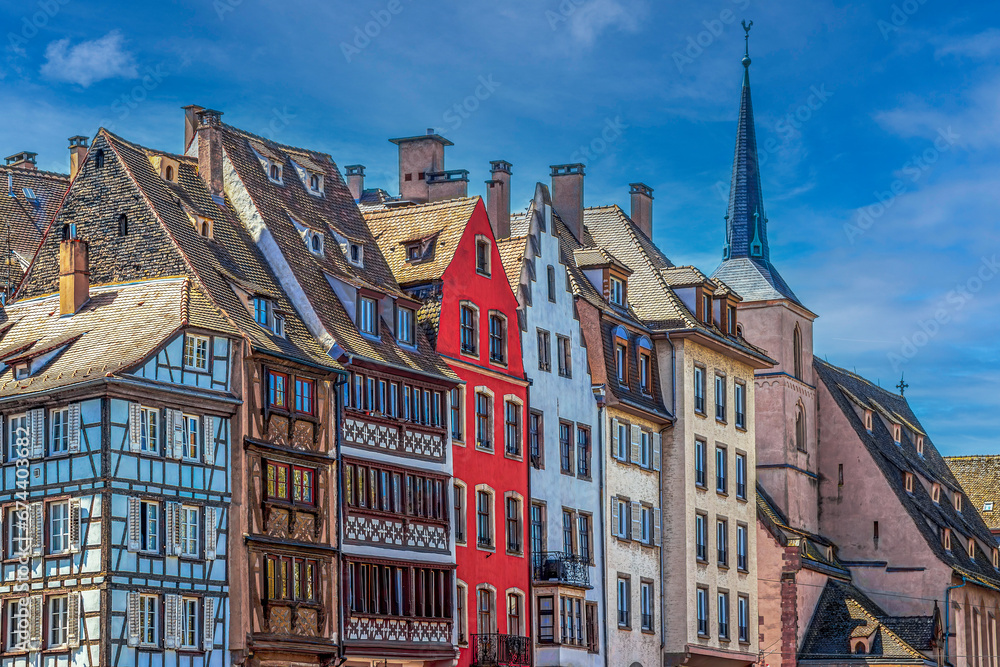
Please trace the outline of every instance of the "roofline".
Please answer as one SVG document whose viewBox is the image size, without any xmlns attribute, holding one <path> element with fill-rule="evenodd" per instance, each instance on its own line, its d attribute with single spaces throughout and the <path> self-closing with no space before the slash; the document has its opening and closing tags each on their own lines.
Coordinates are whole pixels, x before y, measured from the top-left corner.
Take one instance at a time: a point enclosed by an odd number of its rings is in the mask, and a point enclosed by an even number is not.
<svg viewBox="0 0 1000 667">
<path fill-rule="evenodd" d="M 389 139 L 389 142 L 398 145 L 404 143 L 422 140 L 431 140 L 436 141 L 445 146 L 452 146 L 455 144 L 437 133 L 430 133 L 423 135 L 417 135 L 405 137 Z"/>
<path fill-rule="evenodd" d="M 655 333 L 653 338 L 665 337 L 685 339 L 686 338 L 696 338 L 698 343 L 718 352 L 729 354 L 735 354 L 740 357 L 749 365 L 755 369 L 762 368 L 772 368 L 778 362 L 764 355 L 757 355 L 739 348 L 732 344 L 723 343 L 700 329 L 689 328 L 680 330 L 667 330 Z"/>
<path fill-rule="evenodd" d="M 786 297 L 779 299 L 751 300 L 741 297 L 743 299 L 740 305 L 741 308 L 761 308 L 776 305 L 784 305 L 788 307 L 793 311 L 797 310 L 804 316 L 813 321 L 819 317 L 817 314 L 810 310 L 800 303 Z M 738 290 L 734 291 L 738 294 Z"/>
</svg>

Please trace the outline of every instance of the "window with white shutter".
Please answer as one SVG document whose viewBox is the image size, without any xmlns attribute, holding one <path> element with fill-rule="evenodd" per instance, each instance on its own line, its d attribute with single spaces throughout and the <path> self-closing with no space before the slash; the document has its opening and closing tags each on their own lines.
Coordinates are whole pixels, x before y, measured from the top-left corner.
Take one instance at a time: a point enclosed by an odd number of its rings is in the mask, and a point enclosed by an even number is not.
<svg viewBox="0 0 1000 667">
<path fill-rule="evenodd" d="M 620 514 L 620 501 L 616 498 L 612 497 L 611 501 L 612 531 L 615 536 L 621 537 L 619 526 L 621 521 Z"/>
<path fill-rule="evenodd" d="M 185 436 L 185 418 L 181 410 L 168 410 L 170 422 L 170 429 L 166 430 L 168 442 L 169 456 L 176 459 L 182 458 L 184 454 Z"/>
<path fill-rule="evenodd" d="M 28 411 L 30 451 L 30 458 L 35 459 L 44 457 L 45 423 L 45 410 L 41 408 Z"/>
<path fill-rule="evenodd" d="M 216 444 L 216 425 L 219 421 L 216 417 L 209 415 L 203 416 L 204 428 L 203 462 L 208 465 L 214 465 Z"/>
<path fill-rule="evenodd" d="M 657 507 L 654 511 L 654 524 L 653 543 L 656 547 L 661 545 L 661 510 Z"/>
<path fill-rule="evenodd" d="M 33 651 L 40 650 L 42 645 L 43 617 L 43 601 L 42 597 L 37 595 L 29 598 L 28 635 L 28 650 Z"/>
<path fill-rule="evenodd" d="M 69 453 L 79 453 L 81 446 L 81 407 L 79 403 L 73 403 L 68 406 L 68 422 L 66 426 L 67 430 L 68 450 Z"/>
<path fill-rule="evenodd" d="M 140 549 L 141 505 L 141 500 L 136 497 L 128 497 L 128 526 L 127 547 L 128 551 L 135 552 Z"/>
<path fill-rule="evenodd" d="M 215 598 L 207 597 L 203 600 L 204 606 L 204 613 L 203 650 L 210 651 L 214 646 L 215 622 Z"/>
<path fill-rule="evenodd" d="M 67 600 L 67 621 L 66 644 L 68 648 L 77 648 L 80 644 L 80 620 L 81 614 L 80 605 L 81 601 L 79 592 L 69 592 Z"/>
<path fill-rule="evenodd" d="M 179 556 L 181 550 L 179 525 L 180 521 L 181 507 L 180 503 L 166 503 L 166 511 L 165 551 L 167 556 Z"/>
<path fill-rule="evenodd" d="M 179 625 L 178 621 L 180 597 L 175 594 L 166 594 L 164 601 L 164 648 L 169 649 L 175 649 L 179 647 Z"/>
<path fill-rule="evenodd" d="M 662 438 L 660 432 L 654 432 L 652 435 L 653 446 L 652 463 L 653 470 L 659 471 L 661 466 L 661 456 Z"/>
<path fill-rule="evenodd" d="M 640 443 L 641 437 L 641 428 L 637 425 L 632 425 L 631 430 L 631 451 L 630 455 L 632 463 L 639 463 L 641 459 Z"/>
<path fill-rule="evenodd" d="M 619 421 L 616 417 L 611 420 L 612 444 L 612 452 L 615 459 L 621 460 L 620 450 L 621 448 L 619 436 Z"/>
<path fill-rule="evenodd" d="M 133 591 L 127 592 L 127 614 L 126 623 L 128 632 L 128 636 L 127 640 L 128 646 L 138 646 L 142 637 L 141 618 L 141 596 L 139 592 Z"/>
<path fill-rule="evenodd" d="M 138 403 L 128 403 L 129 413 L 129 448 L 131 452 L 137 452 L 141 451 L 141 431 L 142 409 Z"/>
<path fill-rule="evenodd" d="M 205 558 L 208 560 L 214 560 L 217 552 L 217 530 L 218 510 L 214 507 L 207 507 L 205 510 Z"/>
<path fill-rule="evenodd" d="M 30 549 L 32 556 L 41 556 L 43 552 L 44 542 L 44 505 L 41 501 L 30 504 L 29 511 L 29 539 Z"/>
<path fill-rule="evenodd" d="M 81 524 L 82 518 L 81 513 L 81 501 L 78 497 L 68 500 L 69 520 L 69 553 L 79 553 L 81 549 Z"/>
<path fill-rule="evenodd" d="M 631 524 L 631 538 L 634 540 L 641 541 L 642 533 L 642 509 L 640 503 L 635 501 L 630 502 Z"/>
</svg>

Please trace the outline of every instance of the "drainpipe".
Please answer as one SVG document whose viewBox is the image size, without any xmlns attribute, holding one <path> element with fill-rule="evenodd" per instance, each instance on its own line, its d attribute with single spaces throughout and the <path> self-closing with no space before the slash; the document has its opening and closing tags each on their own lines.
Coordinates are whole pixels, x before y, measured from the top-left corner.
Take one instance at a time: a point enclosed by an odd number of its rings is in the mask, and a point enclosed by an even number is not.
<svg viewBox="0 0 1000 667">
<path fill-rule="evenodd" d="M 671 415 L 676 421 L 676 407 L 677 403 L 676 394 L 677 379 L 676 362 L 676 350 L 668 331 L 665 338 L 671 349 Z M 666 598 L 664 594 L 664 570 L 663 541 L 661 538 L 660 565 L 661 607 L 660 619 L 661 631 L 661 653 L 665 648 L 666 615 L 663 602 Z M 662 445 L 662 431 L 661 434 L 661 465 L 659 473 L 661 518 L 662 523 L 663 503 L 663 496 L 662 477 L 666 459 Z"/>
<path fill-rule="evenodd" d="M 967 584 L 967 578 L 962 574 L 962 584 L 947 587 L 945 593 L 945 628 L 944 649 L 943 662 L 947 662 L 949 658 L 948 649 L 949 651 L 950 621 L 950 594 L 951 590 L 963 587 Z"/>
<path fill-rule="evenodd" d="M 336 513 L 338 568 L 336 579 L 337 586 L 338 606 L 337 620 L 339 653 L 341 658 L 340 665 L 346 662 L 344 640 L 344 616 L 346 607 L 343 592 L 344 569 L 343 536 L 344 498 L 343 493 L 344 483 L 342 453 L 342 387 L 349 382 L 346 376 L 340 376 L 333 384 L 333 396 L 335 435 L 335 452 L 337 471 L 337 493 Z"/>
<path fill-rule="evenodd" d="M 602 604 L 599 609 L 604 608 L 604 616 L 601 623 L 604 661 L 605 667 L 609 667 L 607 604 L 608 592 L 607 588 L 606 535 L 605 513 L 606 505 L 604 494 L 604 461 L 605 457 L 604 446 L 604 411 L 606 399 L 605 389 L 603 385 L 592 388 L 598 408 L 597 448 L 601 455 L 597 457 L 599 469 L 598 473 L 599 487 L 599 512 L 601 531 L 601 539 L 597 542 L 600 547 L 601 559 Z"/>
</svg>

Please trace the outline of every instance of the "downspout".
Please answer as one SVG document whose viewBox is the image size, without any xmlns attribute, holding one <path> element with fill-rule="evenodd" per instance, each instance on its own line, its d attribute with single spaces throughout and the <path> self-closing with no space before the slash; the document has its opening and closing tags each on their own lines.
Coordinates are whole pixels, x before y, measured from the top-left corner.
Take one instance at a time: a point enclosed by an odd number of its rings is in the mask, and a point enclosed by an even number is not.
<svg viewBox="0 0 1000 667">
<path fill-rule="evenodd" d="M 605 517 L 606 505 L 604 495 L 604 461 L 605 457 L 604 446 L 604 409 L 606 400 L 604 387 L 600 386 L 593 389 L 598 408 L 597 448 L 601 455 L 597 457 L 599 468 L 598 476 L 599 486 L 599 511 L 601 531 L 601 538 L 598 542 L 600 547 L 601 559 L 602 605 L 598 608 L 604 607 L 604 617 L 601 624 L 603 639 L 603 654 L 605 667 L 609 667 L 608 642 L 608 625 L 607 612 L 608 592 L 607 588 L 606 537 L 605 532 L 606 528 Z"/>
<path fill-rule="evenodd" d="M 944 645 L 943 662 L 947 663 L 949 658 L 949 648 L 950 626 L 950 594 L 951 590 L 963 587 L 967 584 L 966 576 L 962 575 L 962 584 L 947 587 L 945 593 L 945 628 Z"/>
<path fill-rule="evenodd" d="M 343 537 L 344 498 L 343 493 L 344 485 L 342 451 L 342 400 L 343 396 L 341 388 L 349 382 L 346 374 L 337 379 L 333 385 L 333 396 L 335 435 L 335 451 L 337 471 L 336 509 L 337 547 L 338 560 L 336 581 L 337 585 L 338 606 L 337 623 L 340 666 L 346 661 L 344 642 L 344 618 L 346 607 L 343 595 L 344 586 Z"/>
<path fill-rule="evenodd" d="M 663 547 L 661 538 L 660 557 L 660 583 L 661 597 L 660 630 L 661 642 L 660 646 L 661 654 L 665 647 L 666 615 L 663 602 L 665 598 L 664 591 L 664 564 Z M 671 374 L 671 415 L 676 421 L 676 379 L 677 375 L 676 368 L 676 350 L 667 331 L 665 339 L 671 348 L 671 362 L 670 366 Z M 661 435 L 661 464 L 659 474 L 659 489 L 661 513 L 661 523 L 663 511 L 663 496 L 662 477 L 666 459 L 662 445 L 662 433 Z"/>
</svg>

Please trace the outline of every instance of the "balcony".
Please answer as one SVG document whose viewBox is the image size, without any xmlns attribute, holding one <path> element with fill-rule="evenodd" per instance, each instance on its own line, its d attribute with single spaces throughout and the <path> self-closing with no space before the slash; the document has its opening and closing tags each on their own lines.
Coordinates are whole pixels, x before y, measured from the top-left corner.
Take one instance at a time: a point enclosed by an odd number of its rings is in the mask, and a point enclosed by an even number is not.
<svg viewBox="0 0 1000 667">
<path fill-rule="evenodd" d="M 580 587 L 590 587 L 589 578 L 590 561 L 582 556 L 560 552 L 540 552 L 533 555 L 533 580 L 537 583 L 543 583 L 547 582 Z"/>
<path fill-rule="evenodd" d="M 531 667 L 531 645 L 530 638 L 523 636 L 500 634 L 472 634 L 471 639 L 472 660 L 471 667 Z"/>
</svg>

